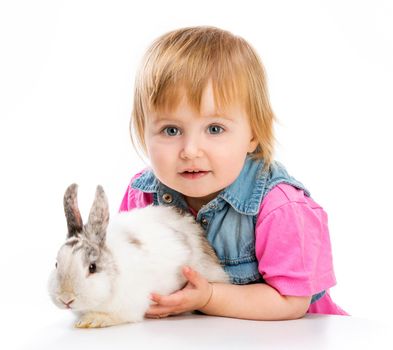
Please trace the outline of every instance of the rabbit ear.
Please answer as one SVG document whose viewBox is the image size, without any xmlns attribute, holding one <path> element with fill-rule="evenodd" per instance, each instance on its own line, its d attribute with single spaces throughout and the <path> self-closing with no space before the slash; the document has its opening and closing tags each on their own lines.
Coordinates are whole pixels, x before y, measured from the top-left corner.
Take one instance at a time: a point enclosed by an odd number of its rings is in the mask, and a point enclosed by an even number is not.
<svg viewBox="0 0 393 350">
<path fill-rule="evenodd" d="M 83 224 L 79 209 L 78 210 L 77 196 L 77 192 L 78 184 L 71 184 L 67 189 L 64 195 L 64 207 L 66 219 L 67 220 L 68 232 L 67 238 L 74 236 L 83 231 Z"/>
<path fill-rule="evenodd" d="M 95 241 L 100 245 L 104 243 L 105 239 L 106 231 L 108 224 L 109 220 L 109 216 L 108 201 L 102 186 L 98 185 L 96 191 L 95 198 L 89 215 L 88 222 L 86 226 L 86 232 L 89 238 L 90 239 Z"/>
</svg>

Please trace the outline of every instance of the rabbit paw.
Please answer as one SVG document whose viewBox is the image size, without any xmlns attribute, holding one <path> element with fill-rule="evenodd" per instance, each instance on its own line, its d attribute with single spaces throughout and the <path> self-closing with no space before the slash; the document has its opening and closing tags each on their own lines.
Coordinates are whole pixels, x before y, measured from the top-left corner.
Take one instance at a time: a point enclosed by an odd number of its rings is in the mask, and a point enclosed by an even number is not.
<svg viewBox="0 0 393 350">
<path fill-rule="evenodd" d="M 99 328 L 112 326 L 121 323 L 120 321 L 115 319 L 114 317 L 110 315 L 105 313 L 95 312 L 91 312 L 83 315 L 75 325 L 76 328 Z"/>
</svg>

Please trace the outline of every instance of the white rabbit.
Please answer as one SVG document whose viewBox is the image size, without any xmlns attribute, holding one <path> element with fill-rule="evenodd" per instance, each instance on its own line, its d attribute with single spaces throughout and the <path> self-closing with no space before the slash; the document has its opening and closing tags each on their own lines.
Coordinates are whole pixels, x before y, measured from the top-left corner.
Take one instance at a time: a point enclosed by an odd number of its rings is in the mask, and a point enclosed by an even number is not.
<svg viewBox="0 0 393 350">
<path fill-rule="evenodd" d="M 67 239 L 58 252 L 56 268 L 50 275 L 48 286 L 49 293 L 53 301 L 59 308 L 71 309 L 81 317 L 74 326 L 82 328 L 104 327 L 129 322 L 135 322 L 143 320 L 145 312 L 152 303 L 150 293 L 155 292 L 166 295 L 180 289 L 185 285 L 186 280 L 181 271 L 183 266 L 187 265 L 199 272 L 211 282 L 229 283 L 229 279 L 221 266 L 202 229 L 191 215 L 183 213 L 172 207 L 152 206 L 119 213 L 109 222 L 108 202 L 102 187 L 98 185 L 87 224 L 83 225 L 77 202 L 77 185 L 73 184 L 67 188 L 64 197 L 64 206 L 68 229 Z"/>
</svg>

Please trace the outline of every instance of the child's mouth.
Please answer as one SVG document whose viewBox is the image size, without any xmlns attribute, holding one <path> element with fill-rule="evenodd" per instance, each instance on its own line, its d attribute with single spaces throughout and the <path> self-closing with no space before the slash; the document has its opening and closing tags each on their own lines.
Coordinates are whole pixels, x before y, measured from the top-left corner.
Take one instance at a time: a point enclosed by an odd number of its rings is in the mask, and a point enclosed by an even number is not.
<svg viewBox="0 0 393 350">
<path fill-rule="evenodd" d="M 187 179 L 197 179 L 203 177 L 209 173 L 211 171 L 185 171 L 179 174 L 181 175 L 181 176 Z"/>
</svg>

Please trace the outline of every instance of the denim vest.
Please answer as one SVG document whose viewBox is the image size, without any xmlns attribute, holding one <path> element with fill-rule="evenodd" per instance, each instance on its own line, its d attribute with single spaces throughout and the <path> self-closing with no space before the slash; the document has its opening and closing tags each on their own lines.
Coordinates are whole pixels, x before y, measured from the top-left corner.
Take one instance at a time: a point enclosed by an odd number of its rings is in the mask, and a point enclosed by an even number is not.
<svg viewBox="0 0 393 350">
<path fill-rule="evenodd" d="M 246 284 L 264 282 L 258 270 L 258 262 L 255 255 L 255 227 L 261 202 L 273 187 L 281 183 L 286 183 L 304 191 L 306 196 L 310 196 L 308 190 L 298 181 L 289 175 L 284 167 L 278 162 L 273 162 L 269 169 L 263 169 L 264 164 L 262 160 L 254 160 L 248 156 L 241 172 L 233 183 L 223 190 L 212 200 L 201 208 L 198 213 L 196 219 L 202 226 L 210 243 L 213 247 L 220 261 L 231 280 L 232 284 Z M 162 184 L 155 176 L 152 171 L 148 170 L 132 182 L 131 187 L 153 195 L 154 205 L 172 205 L 189 212 L 188 206 L 182 194 Z M 312 303 L 321 298 L 325 293 L 324 291 L 313 296 Z"/>
</svg>

